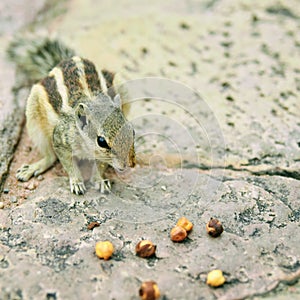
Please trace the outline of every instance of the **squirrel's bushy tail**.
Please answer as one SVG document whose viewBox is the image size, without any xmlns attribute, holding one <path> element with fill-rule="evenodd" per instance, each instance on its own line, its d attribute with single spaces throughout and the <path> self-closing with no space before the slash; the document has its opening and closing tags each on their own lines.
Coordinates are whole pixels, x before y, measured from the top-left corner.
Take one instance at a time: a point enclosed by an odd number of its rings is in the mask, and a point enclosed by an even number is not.
<svg viewBox="0 0 300 300">
<path fill-rule="evenodd" d="M 75 55 L 75 52 L 70 48 L 66 46 L 61 42 L 55 39 L 52 40 L 48 38 L 33 39 L 19 38 L 13 41 L 10 45 L 7 51 L 9 58 L 16 63 L 18 67 L 30 81 L 36 81 L 46 76 L 50 70 L 62 61 L 62 60 L 67 59 Z"/>
</svg>

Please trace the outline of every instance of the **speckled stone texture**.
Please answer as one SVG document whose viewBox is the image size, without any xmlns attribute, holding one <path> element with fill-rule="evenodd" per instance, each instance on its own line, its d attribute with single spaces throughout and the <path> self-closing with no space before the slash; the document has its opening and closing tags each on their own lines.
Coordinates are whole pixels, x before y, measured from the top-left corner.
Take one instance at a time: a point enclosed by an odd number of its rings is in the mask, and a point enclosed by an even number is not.
<svg viewBox="0 0 300 300">
<path fill-rule="evenodd" d="M 27 90 L 21 89 L 15 93 L 19 96 L 14 95 L 13 90 L 15 83 L 15 78 L 16 72 L 15 67 L 12 63 L 8 61 L 6 50 L 14 35 L 22 28 L 28 26 L 36 17 L 38 13 L 45 3 L 45 1 L 23 1 L 13 0 L 11 1 L 1 1 L 0 8 L 0 12 L 1 16 L 0 21 L 0 143 L 1 147 L 0 162 L 0 192 L 2 192 L 4 184 L 13 155 L 16 146 L 24 123 L 24 106 Z"/>
<path fill-rule="evenodd" d="M 120 0 L 114 8 L 107 2 L 91 3 L 81 0 L 68 1 L 66 12 L 47 24 L 48 34 L 59 38 L 101 67 L 122 72 L 129 90 L 132 109 L 129 116 L 136 129 L 137 156 L 145 159 L 133 170 L 120 175 L 109 169 L 107 176 L 113 181 L 112 193 L 101 195 L 87 182 L 88 192 L 83 196 L 70 195 L 67 177 L 59 177 L 42 181 L 40 185 L 22 205 L 0 211 L 0 299 L 139 299 L 138 291 L 142 281 L 156 280 L 161 292 L 161 299 L 300 299 L 300 235 L 298 231 L 300 223 L 300 122 L 300 59 L 300 7 L 297 1 L 163 1 L 153 1 L 147 5 L 141 1 Z M 169 238 L 170 231 L 182 215 L 193 222 L 194 228 L 183 243 L 173 243 Z M 104 261 L 95 257 L 94 246 L 98 240 L 109 240 L 116 246 L 112 260 Z M 135 246 L 142 239 L 149 239 L 157 246 L 156 257 L 143 259 L 135 255 Z M 227 282 L 221 287 L 213 288 L 206 285 L 206 274 L 213 269 L 222 269 Z M 206 233 L 205 225 L 212 216 L 222 221 L 224 231 L 220 237 L 212 238 Z M 98 221 L 100 226 L 88 231 L 87 224 Z"/>
</svg>

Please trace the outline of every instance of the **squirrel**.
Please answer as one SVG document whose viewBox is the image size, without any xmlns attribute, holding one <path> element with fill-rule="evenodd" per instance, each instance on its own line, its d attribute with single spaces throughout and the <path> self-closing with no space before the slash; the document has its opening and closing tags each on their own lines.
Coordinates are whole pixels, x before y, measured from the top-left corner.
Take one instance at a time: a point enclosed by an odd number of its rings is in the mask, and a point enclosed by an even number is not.
<svg viewBox="0 0 300 300">
<path fill-rule="evenodd" d="M 82 159 L 95 160 L 96 168 L 93 180 L 101 193 L 111 190 L 110 181 L 103 176 L 108 164 L 119 170 L 135 166 L 135 153 L 134 142 L 135 134 L 133 126 L 126 118 L 128 110 L 122 98 L 126 96 L 126 91 L 118 86 L 118 75 L 105 69 L 98 70 L 93 62 L 85 58 L 76 56 L 72 49 L 68 48 L 58 41 L 46 38 L 37 42 L 31 41 L 28 48 L 25 52 L 23 47 L 29 41 L 21 40 L 12 43 L 8 51 L 10 58 L 14 60 L 26 76 L 35 79 L 42 74 L 46 75 L 32 86 L 26 105 L 26 126 L 30 138 L 44 158 L 34 163 L 22 165 L 17 171 L 16 178 L 21 181 L 27 181 L 33 176 L 37 176 L 51 167 L 58 159 L 69 176 L 70 188 L 72 192 L 78 195 L 84 194 L 86 190 L 83 179 L 75 158 Z"/>
</svg>

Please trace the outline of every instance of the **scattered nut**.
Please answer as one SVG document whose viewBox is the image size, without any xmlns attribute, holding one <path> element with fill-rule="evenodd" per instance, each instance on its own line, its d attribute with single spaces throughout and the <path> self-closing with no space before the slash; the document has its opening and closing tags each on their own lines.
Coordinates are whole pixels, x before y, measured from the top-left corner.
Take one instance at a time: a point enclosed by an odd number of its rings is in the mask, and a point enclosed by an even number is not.
<svg viewBox="0 0 300 300">
<path fill-rule="evenodd" d="M 187 236 L 187 233 L 185 229 L 179 226 L 175 226 L 171 231 L 170 236 L 172 241 L 176 242 L 180 242 L 184 240 Z"/>
<path fill-rule="evenodd" d="M 24 184 L 25 189 L 32 190 L 36 189 L 36 188 L 38 185 L 38 183 L 33 181 L 29 182 Z"/>
<path fill-rule="evenodd" d="M 87 229 L 90 230 L 94 229 L 95 227 L 99 227 L 100 225 L 100 223 L 98 222 L 92 222 L 88 224 Z"/>
<path fill-rule="evenodd" d="M 11 196 L 10 198 L 10 202 L 13 203 L 17 203 L 18 201 L 18 200 L 17 196 Z"/>
<path fill-rule="evenodd" d="M 210 272 L 209 272 L 207 276 L 207 279 L 206 283 L 211 286 L 216 287 L 223 285 L 225 281 L 225 279 L 221 270 L 214 270 Z"/>
<path fill-rule="evenodd" d="M 223 227 L 221 223 L 218 219 L 211 218 L 209 222 L 206 225 L 206 227 L 207 233 L 213 237 L 217 237 L 220 236 L 223 231 Z"/>
<path fill-rule="evenodd" d="M 101 242 L 97 242 L 95 246 L 95 250 L 96 254 L 99 258 L 103 258 L 104 260 L 108 260 L 112 255 L 114 251 L 114 248 L 111 242 L 107 241 L 99 241 Z"/>
<path fill-rule="evenodd" d="M 157 282 L 152 281 L 148 281 L 143 283 L 142 284 L 140 288 L 139 293 L 139 294 L 142 300 L 154 300 L 159 298 L 160 296 L 160 292 L 156 283 Z"/>
<path fill-rule="evenodd" d="M 193 226 L 193 225 L 187 218 L 183 217 L 182 217 L 178 220 L 177 225 L 178 226 L 179 226 L 183 228 L 188 232 L 192 230 Z"/>
<path fill-rule="evenodd" d="M 156 245 L 155 245 L 149 240 L 141 240 L 136 246 L 136 254 L 141 257 L 143 258 L 150 257 L 154 255 L 156 250 Z"/>
</svg>

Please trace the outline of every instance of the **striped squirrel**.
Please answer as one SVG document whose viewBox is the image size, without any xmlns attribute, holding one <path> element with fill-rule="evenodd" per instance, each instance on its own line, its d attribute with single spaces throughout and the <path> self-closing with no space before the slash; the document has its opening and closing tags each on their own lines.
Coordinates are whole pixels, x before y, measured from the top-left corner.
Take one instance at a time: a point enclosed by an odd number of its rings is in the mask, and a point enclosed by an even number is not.
<svg viewBox="0 0 300 300">
<path fill-rule="evenodd" d="M 66 171 L 69 177 L 71 193 L 84 194 L 86 190 L 81 173 L 75 159 L 92 159 L 96 161 L 96 168 L 93 180 L 102 193 L 111 189 L 110 181 L 103 176 L 108 165 L 112 165 L 115 169 L 122 170 L 127 167 L 134 167 L 135 163 L 134 134 L 133 126 L 126 119 L 126 105 L 122 104 L 122 99 L 126 93 L 118 85 L 118 76 L 111 72 L 106 70 L 97 71 L 95 65 L 89 60 L 75 55 L 73 51 L 56 40 L 46 39 L 37 41 L 18 40 L 12 43 L 8 51 L 10 58 L 16 62 L 26 76 L 36 80 L 42 74 L 47 75 L 37 83 L 32 86 L 30 94 L 27 100 L 26 111 L 27 129 L 29 136 L 43 157 L 37 163 L 21 165 L 16 174 L 18 180 L 27 181 L 33 176 L 37 176 L 51 167 L 54 163 L 58 159 Z M 29 45 L 29 49 L 23 50 L 25 44 Z"/>
</svg>

